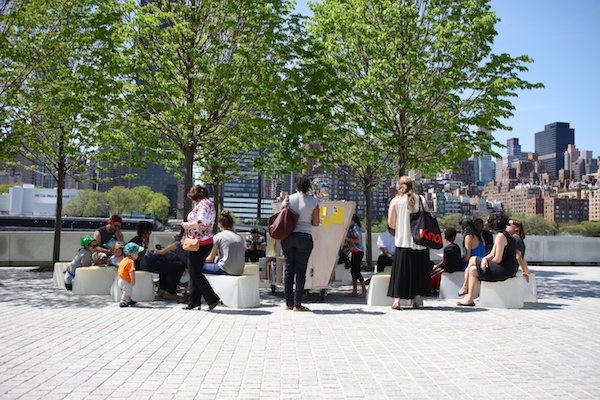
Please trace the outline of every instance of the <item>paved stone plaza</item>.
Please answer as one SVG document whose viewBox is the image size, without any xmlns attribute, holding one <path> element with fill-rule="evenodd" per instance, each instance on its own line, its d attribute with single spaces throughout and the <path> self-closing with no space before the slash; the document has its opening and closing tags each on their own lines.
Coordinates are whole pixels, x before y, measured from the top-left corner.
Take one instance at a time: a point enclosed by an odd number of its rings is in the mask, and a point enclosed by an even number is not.
<svg viewBox="0 0 600 400">
<path fill-rule="evenodd" d="M 456 307 L 455 301 L 426 298 L 424 309 L 396 311 L 388 307 L 368 307 L 365 300 L 345 297 L 351 287 L 331 288 L 325 302 L 319 302 L 319 293 L 309 294 L 306 303 L 313 312 L 297 313 L 282 310 L 283 295 L 279 292 L 272 296 L 270 289 L 261 289 L 261 307 L 248 310 L 220 308 L 215 312 L 181 310 L 181 305 L 159 301 L 140 304 L 137 308 L 120 308 L 106 296 L 78 296 L 52 287 L 52 274 L 20 268 L 0 268 L 0 399 L 353 399 L 568 399 L 600 399 L 600 267 L 531 267 L 537 277 L 539 303 L 515 310 Z"/>
</svg>

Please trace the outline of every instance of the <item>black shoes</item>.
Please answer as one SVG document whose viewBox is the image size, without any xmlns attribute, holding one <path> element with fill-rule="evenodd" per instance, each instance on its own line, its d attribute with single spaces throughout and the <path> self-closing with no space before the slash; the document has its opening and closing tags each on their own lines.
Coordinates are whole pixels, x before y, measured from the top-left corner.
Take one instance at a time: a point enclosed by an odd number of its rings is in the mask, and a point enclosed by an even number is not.
<svg viewBox="0 0 600 400">
<path fill-rule="evenodd" d="M 209 305 L 209 307 L 207 311 L 209 312 L 213 310 L 216 307 L 220 305 L 224 305 L 223 304 L 221 300 L 218 300 L 218 301 L 214 303 Z"/>
<path fill-rule="evenodd" d="M 184 307 L 183 306 L 183 310 L 192 310 L 196 308 L 199 310 L 201 309 L 201 305 L 199 304 L 191 304 L 191 303 Z"/>
</svg>

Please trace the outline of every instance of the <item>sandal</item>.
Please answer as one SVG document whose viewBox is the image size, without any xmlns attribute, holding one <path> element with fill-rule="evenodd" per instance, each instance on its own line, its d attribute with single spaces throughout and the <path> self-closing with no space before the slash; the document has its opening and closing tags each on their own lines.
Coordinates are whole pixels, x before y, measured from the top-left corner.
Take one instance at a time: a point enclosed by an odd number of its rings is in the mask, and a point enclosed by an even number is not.
<svg viewBox="0 0 600 400">
<path fill-rule="evenodd" d="M 401 310 L 401 306 L 400 303 L 394 303 L 391 307 L 392 309 L 397 310 Z"/>
<path fill-rule="evenodd" d="M 467 303 L 457 302 L 457 304 L 458 306 L 473 307 L 475 306 L 475 303 L 473 302 Z"/>
</svg>

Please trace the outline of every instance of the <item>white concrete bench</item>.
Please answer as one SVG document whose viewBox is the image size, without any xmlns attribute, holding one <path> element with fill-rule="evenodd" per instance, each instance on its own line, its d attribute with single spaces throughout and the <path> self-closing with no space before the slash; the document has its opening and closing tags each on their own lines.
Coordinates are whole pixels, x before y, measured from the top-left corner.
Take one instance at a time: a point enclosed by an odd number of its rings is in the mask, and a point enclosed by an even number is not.
<svg viewBox="0 0 600 400">
<path fill-rule="evenodd" d="M 351 285 L 352 283 L 352 279 L 351 275 L 350 270 L 345 268 L 345 264 L 341 263 L 343 264 L 337 264 L 335 268 L 334 279 L 335 282 L 339 284 L 344 285 Z"/>
<path fill-rule="evenodd" d="M 53 279 L 53 286 L 58 288 L 65 289 L 65 285 L 64 276 L 66 270 L 72 262 L 55 262 L 54 264 Z"/>
<path fill-rule="evenodd" d="M 258 263 L 246 263 L 243 275 L 239 276 L 204 274 L 216 293 L 227 307 L 234 308 L 248 308 L 260 306 L 259 283 L 259 274 L 260 272 Z"/>
<path fill-rule="evenodd" d="M 142 302 L 154 301 L 156 294 L 156 286 L 154 282 L 154 278 L 153 273 L 146 271 L 135 271 L 136 283 L 133 287 L 132 296 L 132 300 Z M 122 296 L 122 292 L 118 285 L 118 273 L 114 278 L 110 292 L 113 301 L 120 301 Z"/>
<path fill-rule="evenodd" d="M 498 282 L 492 282 L 482 281 L 481 284 L 479 305 L 482 307 L 493 308 L 505 308 L 510 309 L 519 308 L 523 308 L 524 302 L 524 291 L 520 281 L 524 278 L 520 277 L 516 277 Z"/>
<path fill-rule="evenodd" d="M 520 278 L 520 283 L 523 288 L 524 292 L 524 303 L 538 303 L 537 293 L 536 276 L 532 272 L 529 276 L 529 281 L 528 283 L 522 275 L 517 276 Z"/>
<path fill-rule="evenodd" d="M 440 280 L 439 299 L 458 299 L 462 297 L 458 295 L 458 293 L 464 282 L 465 275 L 464 271 L 458 271 L 453 273 L 443 272 Z"/>
<path fill-rule="evenodd" d="M 82 267 L 77 269 L 73 283 L 73 293 L 77 295 L 110 295 L 113 282 L 117 273 L 117 268 L 110 266 L 103 267 L 95 266 L 91 266 L 89 267 Z"/>
<path fill-rule="evenodd" d="M 391 273 L 387 272 L 383 272 L 372 275 L 367 293 L 367 304 L 370 306 L 391 306 L 393 303 L 393 298 L 387 296 L 387 293 L 391 277 Z M 401 299 L 400 303 L 401 307 L 412 307 L 412 299 Z M 421 296 L 420 305 L 423 306 L 423 299 Z"/>
</svg>

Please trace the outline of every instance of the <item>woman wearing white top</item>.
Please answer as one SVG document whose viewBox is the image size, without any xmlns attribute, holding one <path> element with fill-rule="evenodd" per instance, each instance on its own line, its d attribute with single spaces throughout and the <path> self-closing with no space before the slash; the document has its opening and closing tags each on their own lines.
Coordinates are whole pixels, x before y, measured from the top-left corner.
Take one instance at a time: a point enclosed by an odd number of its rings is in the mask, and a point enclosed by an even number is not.
<svg viewBox="0 0 600 400">
<path fill-rule="evenodd" d="M 313 226 L 318 226 L 320 222 L 318 200 L 311 195 L 307 194 L 310 189 L 311 184 L 309 178 L 303 175 L 298 175 L 295 180 L 296 184 L 297 192 L 289 196 L 282 205 L 282 208 L 287 206 L 300 217 L 292 234 L 281 241 L 281 247 L 286 259 L 285 262 L 284 285 L 286 301 L 286 305 L 285 310 L 304 311 L 310 311 L 301 304 L 306 276 L 306 271 L 309 258 L 313 248 L 312 229 Z"/>
<path fill-rule="evenodd" d="M 418 211 L 422 202 L 424 210 L 427 210 L 427 205 L 423 198 L 414 192 L 412 180 L 407 176 L 402 176 L 397 182 L 397 194 L 390 204 L 388 214 L 388 225 L 395 230 L 395 239 L 396 251 L 393 261 L 390 282 L 387 295 L 394 298 L 393 309 L 400 310 L 400 299 L 412 299 L 412 308 L 419 308 L 421 295 L 430 295 L 431 291 L 430 277 L 431 265 L 429 258 L 429 252 L 427 248 L 414 243 L 410 227 L 410 214 Z"/>
</svg>

